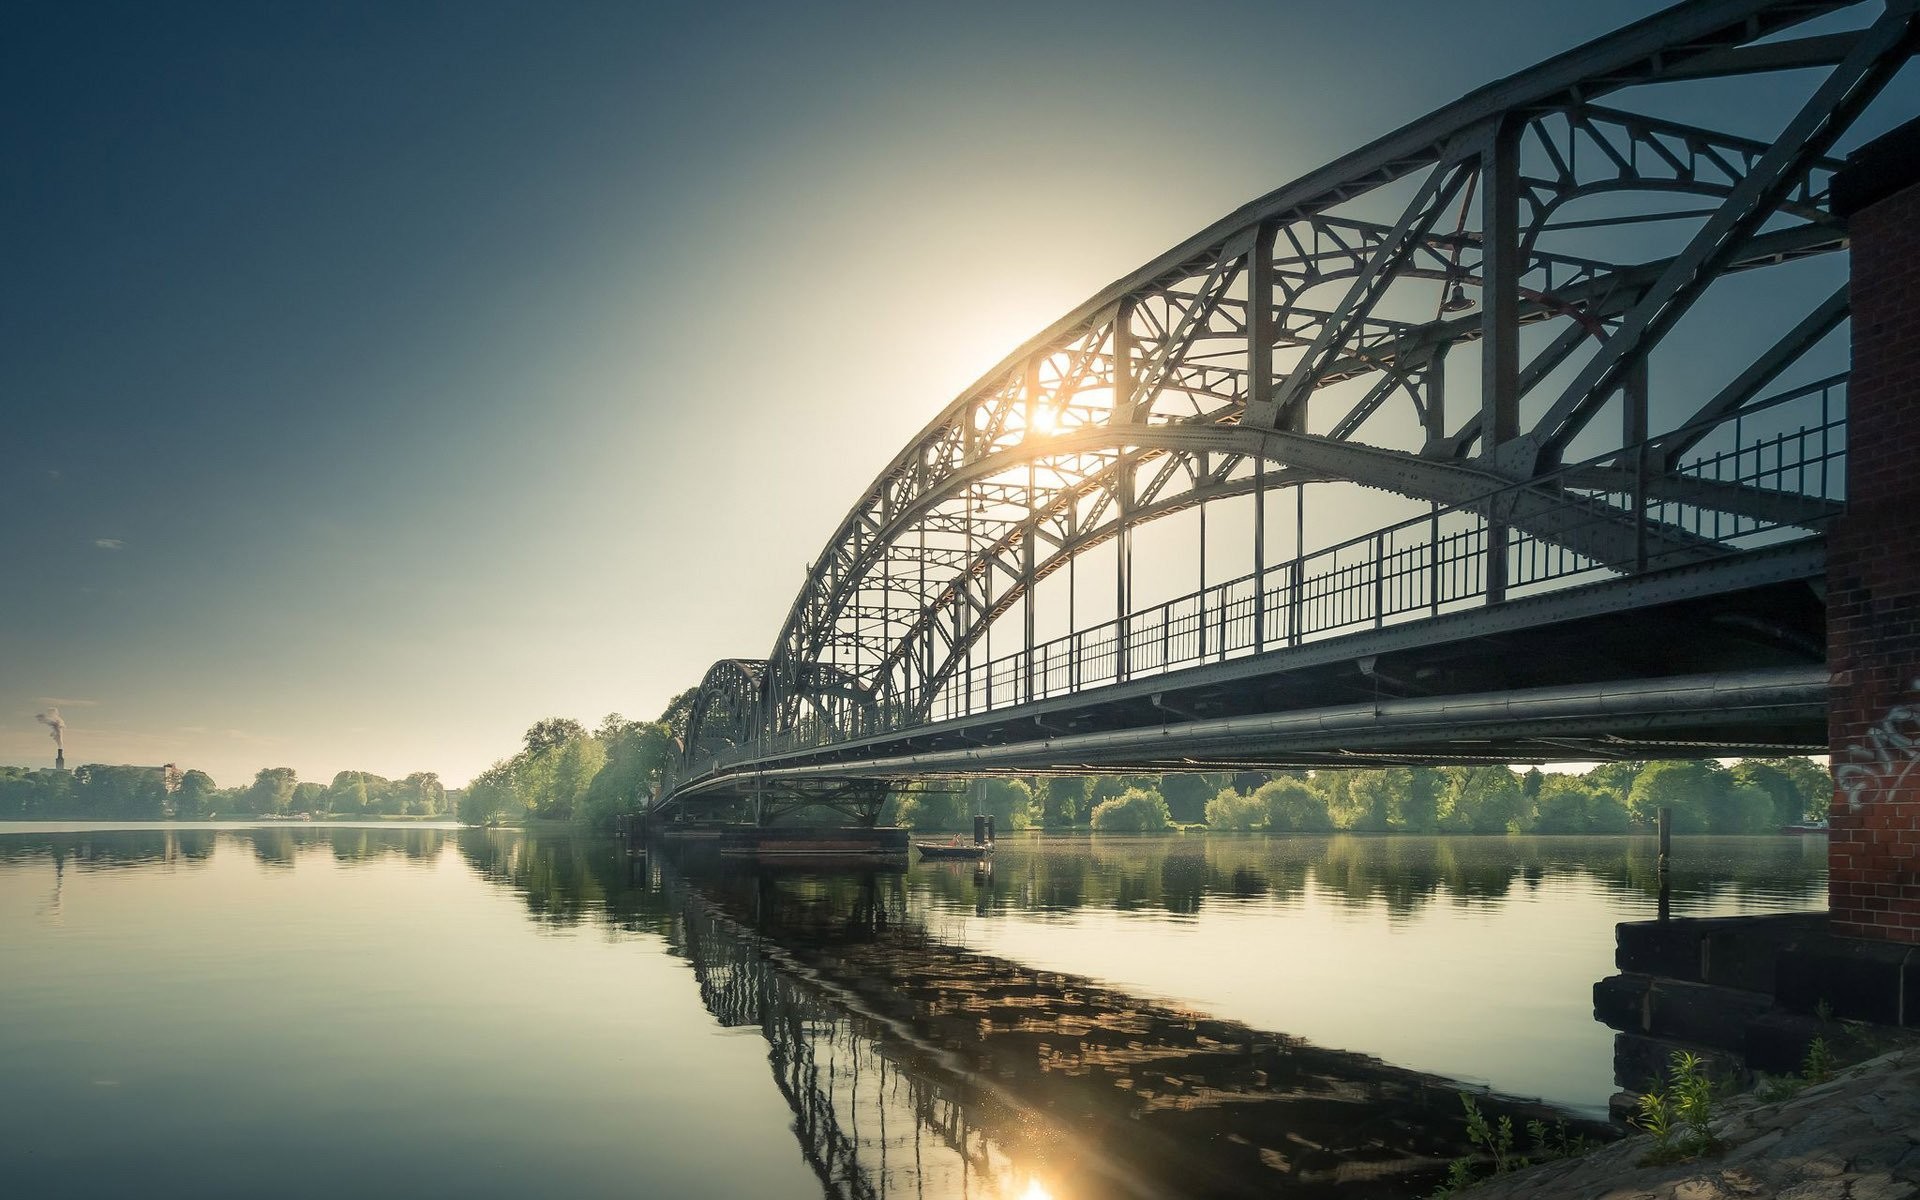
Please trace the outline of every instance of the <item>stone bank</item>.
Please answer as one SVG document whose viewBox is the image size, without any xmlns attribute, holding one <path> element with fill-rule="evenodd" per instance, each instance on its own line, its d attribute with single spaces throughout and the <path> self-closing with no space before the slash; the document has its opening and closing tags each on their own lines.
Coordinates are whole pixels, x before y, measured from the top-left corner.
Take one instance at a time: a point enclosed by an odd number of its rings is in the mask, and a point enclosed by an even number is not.
<svg viewBox="0 0 1920 1200">
<path fill-rule="evenodd" d="M 1653 1167 L 1639 1165 L 1653 1145 L 1648 1135 L 1633 1136 L 1583 1157 L 1538 1165 L 1482 1184 L 1463 1193 L 1463 1200 L 1920 1200 L 1920 1049 L 1906 1049 L 1868 1061 L 1776 1104 L 1762 1104 L 1751 1096 L 1731 1101 L 1712 1129 L 1727 1146 L 1721 1153 L 1689 1162 Z"/>
</svg>

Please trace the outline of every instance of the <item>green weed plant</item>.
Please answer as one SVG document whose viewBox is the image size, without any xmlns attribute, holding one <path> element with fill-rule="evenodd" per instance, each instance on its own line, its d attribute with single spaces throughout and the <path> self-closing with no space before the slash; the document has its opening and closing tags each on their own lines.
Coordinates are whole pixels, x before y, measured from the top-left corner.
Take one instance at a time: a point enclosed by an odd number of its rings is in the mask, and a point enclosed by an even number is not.
<svg viewBox="0 0 1920 1200">
<path fill-rule="evenodd" d="M 1652 1137 L 1655 1146 L 1642 1160 L 1642 1165 L 1656 1165 L 1685 1161 L 1722 1148 L 1709 1127 L 1715 1115 L 1716 1089 L 1701 1060 L 1691 1052 L 1676 1049 L 1672 1056 L 1667 1087 L 1639 1096 L 1639 1117 L 1635 1123 Z"/>
<path fill-rule="evenodd" d="M 1529 1121 L 1526 1128 L 1533 1145 L 1533 1156 L 1520 1154 L 1516 1149 L 1514 1127 L 1511 1117 L 1501 1116 L 1497 1122 L 1490 1122 L 1467 1093 L 1460 1096 L 1466 1116 L 1468 1139 L 1479 1153 L 1454 1159 L 1449 1165 L 1447 1179 L 1433 1194 L 1433 1200 L 1443 1200 L 1486 1179 L 1514 1172 L 1533 1163 L 1582 1155 L 1594 1147 L 1588 1139 L 1571 1135 L 1563 1121 L 1551 1126 L 1539 1119 Z"/>
</svg>

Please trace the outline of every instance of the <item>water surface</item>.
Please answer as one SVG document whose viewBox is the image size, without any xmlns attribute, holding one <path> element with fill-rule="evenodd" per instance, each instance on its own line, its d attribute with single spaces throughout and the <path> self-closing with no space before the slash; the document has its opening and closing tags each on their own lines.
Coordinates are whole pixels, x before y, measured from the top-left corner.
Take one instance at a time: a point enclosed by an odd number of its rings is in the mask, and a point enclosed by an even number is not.
<svg viewBox="0 0 1920 1200">
<path fill-rule="evenodd" d="M 1633 838 L 1086 838 L 1004 841 L 991 867 L 923 863 L 904 873 L 766 873 L 659 855 L 635 869 L 611 842 L 416 826 L 279 825 L 129 829 L 0 823 L 0 1193 L 28 1196 L 551 1195 L 1057 1197 L 1188 1195 L 1381 1196 L 1424 1194 L 1439 1163 L 1457 1151 L 1460 1082 L 1593 1115 L 1612 1091 L 1612 1034 L 1591 1020 L 1590 985 L 1611 970 L 1613 923 L 1654 913 L 1653 843 Z M 1819 907 L 1825 895 L 1823 840 L 1684 838 L 1676 843 L 1675 911 L 1704 914 Z"/>
</svg>

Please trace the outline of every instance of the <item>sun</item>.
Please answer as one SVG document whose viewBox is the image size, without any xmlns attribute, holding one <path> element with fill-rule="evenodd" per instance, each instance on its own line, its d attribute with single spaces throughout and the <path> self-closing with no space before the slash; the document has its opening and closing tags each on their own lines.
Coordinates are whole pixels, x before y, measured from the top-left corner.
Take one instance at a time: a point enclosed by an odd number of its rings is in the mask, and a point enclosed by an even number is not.
<svg viewBox="0 0 1920 1200">
<path fill-rule="evenodd" d="M 1044 1188 L 1038 1179 L 1032 1179 L 1026 1189 L 1021 1195 L 1019 1200 L 1053 1200 L 1052 1194 Z"/>
<path fill-rule="evenodd" d="M 1056 429 L 1057 417 L 1055 412 L 1051 407 L 1041 406 L 1033 409 L 1030 418 L 1030 429 L 1034 432 L 1042 434 L 1052 433 Z"/>
</svg>

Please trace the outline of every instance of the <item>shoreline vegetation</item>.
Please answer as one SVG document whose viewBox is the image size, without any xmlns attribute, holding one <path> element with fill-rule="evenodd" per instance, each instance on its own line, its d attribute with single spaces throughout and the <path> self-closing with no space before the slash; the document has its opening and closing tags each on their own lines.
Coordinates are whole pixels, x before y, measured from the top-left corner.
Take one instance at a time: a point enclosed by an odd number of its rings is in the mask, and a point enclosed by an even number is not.
<svg viewBox="0 0 1920 1200">
<path fill-rule="evenodd" d="M 1827 814 L 1832 786 L 1826 769 L 1804 757 L 1742 759 L 1728 767 L 1712 759 L 1604 763 L 1578 775 L 1499 766 L 1355 768 L 977 779 L 962 787 L 913 785 L 887 799 L 880 822 L 928 832 L 968 831 L 975 813 L 989 813 L 1004 832 L 1168 833 L 1201 830 L 1232 833 L 1625 834 L 1652 830 L 1660 807 L 1674 809 L 1674 833 L 1767 834 Z M 465 788 L 447 789 L 432 771 L 392 780 L 363 771 L 340 771 L 329 784 L 299 780 L 291 767 L 262 768 L 248 786 L 221 789 L 204 771 L 85 763 L 69 772 L 0 766 L 0 820 L 453 819 L 474 826 L 512 825 L 608 832 L 622 815 L 640 812 L 658 787 L 684 730 L 695 693 L 690 688 L 653 722 L 609 714 L 594 731 L 567 717 L 542 720 L 526 731 L 520 750 L 479 773 Z M 802 813 L 798 820 L 825 823 L 840 818 Z M 739 819 L 746 815 L 716 808 L 714 819 Z"/>
<path fill-rule="evenodd" d="M 1806 1072 L 1782 1088 L 1780 1080 L 1730 1096 L 1712 1096 L 1704 1105 L 1690 1146 L 1641 1120 L 1630 1136 L 1615 1142 L 1502 1170 L 1496 1154 L 1481 1156 L 1478 1178 L 1464 1178 L 1434 1195 L 1469 1200 L 1576 1200 L 1605 1194 L 1657 1200 L 1698 1200 L 1710 1197 L 1793 1198 L 1797 1200 L 1858 1200 L 1865 1197 L 1912 1197 L 1920 1192 L 1920 1050 L 1911 1034 L 1885 1034 L 1894 1048 L 1853 1066 Z"/>
</svg>

